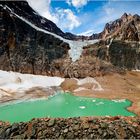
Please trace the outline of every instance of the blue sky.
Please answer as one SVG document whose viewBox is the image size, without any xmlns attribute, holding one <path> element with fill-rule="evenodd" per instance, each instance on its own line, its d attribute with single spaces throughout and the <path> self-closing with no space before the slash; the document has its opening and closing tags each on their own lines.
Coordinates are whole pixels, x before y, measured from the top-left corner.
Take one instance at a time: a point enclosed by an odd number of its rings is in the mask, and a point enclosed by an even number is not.
<svg viewBox="0 0 140 140">
<path fill-rule="evenodd" d="M 103 0 L 53 0 L 35 0 L 37 1 L 31 0 L 27 0 L 32 8 L 36 10 L 38 13 L 57 24 L 57 26 L 63 30 L 65 32 L 70 32 L 76 34 L 80 34 L 89 35 L 95 33 L 101 32 L 107 22 L 110 22 L 118 18 L 120 18 L 123 13 L 138 14 L 140 15 L 140 0 Z"/>
</svg>

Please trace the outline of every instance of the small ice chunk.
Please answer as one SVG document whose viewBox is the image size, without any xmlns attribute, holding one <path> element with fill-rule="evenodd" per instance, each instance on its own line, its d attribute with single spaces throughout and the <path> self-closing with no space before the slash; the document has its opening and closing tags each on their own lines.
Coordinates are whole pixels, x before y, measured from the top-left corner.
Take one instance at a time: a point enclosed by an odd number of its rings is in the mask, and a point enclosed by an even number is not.
<svg viewBox="0 0 140 140">
<path fill-rule="evenodd" d="M 92 102 L 96 102 L 96 100 L 92 100 Z"/>
<path fill-rule="evenodd" d="M 102 102 L 98 102 L 100 103 L 96 103 L 96 105 L 100 105 L 105 103 Z"/>
<path fill-rule="evenodd" d="M 80 109 L 85 109 L 87 107 L 83 106 L 79 106 Z"/>
<path fill-rule="evenodd" d="M 111 100 L 116 103 L 121 103 L 127 101 L 124 99 L 117 99 L 115 100 Z"/>
</svg>

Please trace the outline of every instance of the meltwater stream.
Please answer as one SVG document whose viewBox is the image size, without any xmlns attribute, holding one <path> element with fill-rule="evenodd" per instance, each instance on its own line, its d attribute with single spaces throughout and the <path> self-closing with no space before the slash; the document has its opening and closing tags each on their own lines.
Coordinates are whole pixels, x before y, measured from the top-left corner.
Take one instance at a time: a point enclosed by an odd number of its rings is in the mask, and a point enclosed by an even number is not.
<svg viewBox="0 0 140 140">
<path fill-rule="evenodd" d="M 126 108 L 130 106 L 131 102 L 128 100 L 112 100 L 96 98 L 91 98 L 81 97 L 75 96 L 69 93 L 59 93 L 61 94 L 56 94 L 56 95 L 47 99 L 43 99 L 34 101 L 29 101 L 13 104 L 2 106 L 0 106 L 0 120 L 7 121 L 11 122 L 11 123 L 15 122 L 28 121 L 33 118 L 52 117 L 61 117 L 66 118 L 70 117 L 87 116 L 115 116 L 119 115 L 124 116 L 135 116 L 135 114 L 131 112 L 129 112 Z"/>
</svg>

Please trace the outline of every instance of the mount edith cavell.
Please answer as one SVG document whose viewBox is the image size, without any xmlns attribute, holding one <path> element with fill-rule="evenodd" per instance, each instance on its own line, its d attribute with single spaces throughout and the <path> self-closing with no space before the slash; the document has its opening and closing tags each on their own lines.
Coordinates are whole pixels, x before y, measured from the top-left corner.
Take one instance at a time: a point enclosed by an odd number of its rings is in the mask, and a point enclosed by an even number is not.
<svg viewBox="0 0 140 140">
<path fill-rule="evenodd" d="M 85 138 L 90 139 L 133 139 L 135 138 L 140 139 L 140 55 L 140 16 L 137 14 L 124 13 L 121 17 L 111 22 L 105 24 L 103 31 L 89 36 L 77 35 L 67 32 L 63 32 L 57 25 L 50 20 L 43 17 L 37 12 L 31 8 L 27 1 L 0 1 L 0 121 L 0 139 L 43 139 L 47 138 L 58 139 L 81 139 Z"/>
<path fill-rule="evenodd" d="M 0 27 L 1 33 L 0 66 L 1 70 L 9 70 L 18 72 L 27 73 L 49 75 L 55 75 L 69 78 L 70 77 L 83 78 L 89 76 L 93 77 L 112 72 L 119 72 L 122 70 L 133 70 L 140 69 L 140 51 L 139 47 L 140 31 L 140 15 L 128 15 L 125 13 L 121 18 L 116 20 L 111 23 L 107 23 L 104 29 L 101 33 L 92 35 L 88 37 L 86 36 L 77 36 L 69 33 L 65 33 L 58 28 L 54 23 L 40 16 L 29 6 L 27 2 L 23 1 L 24 2 L 1 2 L 1 25 Z M 73 62 L 69 54 L 70 50 L 79 50 L 74 46 L 78 40 L 82 40 L 81 45 L 83 42 L 83 49 L 81 53 L 80 57 L 77 61 Z M 99 41 L 94 44 L 90 43 L 90 46 L 88 43 L 89 40 L 93 40 L 98 39 Z M 77 53 L 72 55 L 78 55 Z M 69 41 L 72 45 L 70 46 Z"/>
</svg>

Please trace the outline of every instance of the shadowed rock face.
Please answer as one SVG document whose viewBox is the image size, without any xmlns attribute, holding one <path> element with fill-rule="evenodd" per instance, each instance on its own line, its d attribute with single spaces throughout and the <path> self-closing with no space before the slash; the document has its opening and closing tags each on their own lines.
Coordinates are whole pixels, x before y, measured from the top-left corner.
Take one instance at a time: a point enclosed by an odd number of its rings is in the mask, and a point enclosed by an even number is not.
<svg viewBox="0 0 140 140">
<path fill-rule="evenodd" d="M 49 20 L 41 16 L 36 12 L 32 9 L 26 1 L 27 0 L 22 0 L 24 1 L 7 1 L 9 2 L 4 1 L 0 2 L 0 4 L 8 6 L 13 11 L 20 16 L 25 18 L 26 19 L 40 28 L 44 29 L 48 31 L 52 32 L 56 34 L 67 38 L 65 35 L 66 34 L 62 31 L 61 30 L 61 29 L 56 26 L 56 24 Z"/>
<path fill-rule="evenodd" d="M 1 7 L 0 6 L 1 24 L 0 29 L 1 33 L 0 38 L 0 69 L 5 70 L 9 70 L 27 73 L 42 74 L 46 74 L 50 72 L 51 70 L 50 64 L 51 64 L 53 60 L 66 57 L 68 55 L 69 45 L 51 35 L 43 33 L 36 30 L 24 22 Z"/>
<path fill-rule="evenodd" d="M 129 42 L 129 43 L 118 41 L 114 41 L 111 45 L 109 49 L 109 59 L 112 64 L 116 66 L 123 67 L 125 69 L 131 70 L 134 69 L 140 69 L 140 44 L 136 42 Z"/>
<path fill-rule="evenodd" d="M 83 55 L 87 56 L 96 57 L 100 59 L 100 60 L 104 60 L 106 62 L 110 63 L 115 66 L 119 68 L 131 70 L 136 69 L 140 69 L 140 46 L 139 42 L 129 42 L 118 40 L 114 40 L 108 47 L 107 43 L 109 41 L 101 41 L 100 43 L 88 46 L 89 47 L 84 47 Z"/>
</svg>

